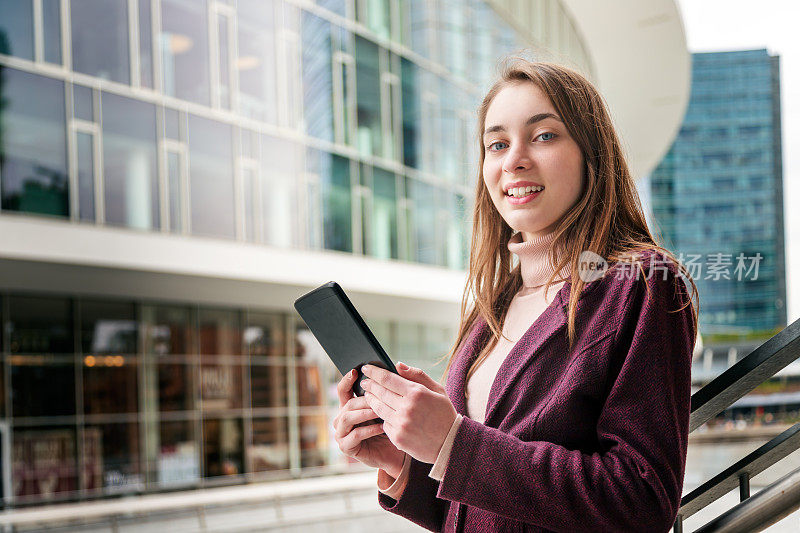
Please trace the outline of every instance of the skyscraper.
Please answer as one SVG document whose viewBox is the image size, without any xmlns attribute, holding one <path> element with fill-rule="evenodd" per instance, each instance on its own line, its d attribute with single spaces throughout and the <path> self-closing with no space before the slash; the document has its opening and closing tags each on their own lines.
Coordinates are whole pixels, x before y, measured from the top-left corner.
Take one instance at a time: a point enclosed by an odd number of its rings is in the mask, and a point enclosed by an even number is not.
<svg viewBox="0 0 800 533">
<path fill-rule="evenodd" d="M 780 103 L 779 58 L 762 49 L 754 50 L 692 54 L 692 81 L 690 102 L 682 125 L 669 151 L 651 175 L 653 213 L 668 247 L 680 257 L 692 273 L 700 291 L 700 324 L 702 333 L 744 333 L 784 327 L 786 323 L 786 296 Z"/>
</svg>

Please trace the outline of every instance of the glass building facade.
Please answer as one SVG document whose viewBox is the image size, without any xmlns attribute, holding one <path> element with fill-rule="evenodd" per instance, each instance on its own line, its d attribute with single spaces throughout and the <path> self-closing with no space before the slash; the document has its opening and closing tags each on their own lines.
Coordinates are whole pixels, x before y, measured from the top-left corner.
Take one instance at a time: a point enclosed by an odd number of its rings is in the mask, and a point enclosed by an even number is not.
<svg viewBox="0 0 800 533">
<path fill-rule="evenodd" d="M 762 49 L 742 51 L 692 54 L 692 83 L 690 103 L 681 128 L 670 150 L 651 175 L 651 199 L 653 214 L 669 249 L 682 255 L 684 263 L 701 264 L 692 272 L 701 297 L 700 327 L 704 333 L 771 329 L 786 326 L 786 298 L 780 103 L 779 58 Z M 748 269 L 759 254 L 757 275 L 733 275 L 741 253 Z M 712 263 L 727 267 L 713 272 L 710 268 Z"/>
<path fill-rule="evenodd" d="M 189 239 L 220 239 L 252 246 L 336 252 L 461 270 L 466 267 L 472 185 L 476 172 L 475 108 L 494 75 L 496 60 L 516 50 L 549 46 L 588 68 L 588 55 L 572 23 L 558 0 L 536 0 L 523 8 L 539 22 L 524 35 L 484 1 L 472 0 L 87 0 L 0 0 L 0 218 L 47 220 L 73 227 L 107 227 Z M 11 460 L 0 471 L 3 504 L 20 505 L 307 475 L 360 467 L 344 459 L 328 431 L 338 408 L 335 385 L 340 376 L 295 314 L 243 305 L 209 306 L 186 295 L 179 301 L 153 301 L 136 296 L 100 298 L 89 293 L 18 290 L 7 280 L 0 293 L 0 446 Z M 449 349 L 455 333 L 450 327 L 364 317 L 392 356 L 440 377 L 444 368 L 431 365 Z"/>
</svg>

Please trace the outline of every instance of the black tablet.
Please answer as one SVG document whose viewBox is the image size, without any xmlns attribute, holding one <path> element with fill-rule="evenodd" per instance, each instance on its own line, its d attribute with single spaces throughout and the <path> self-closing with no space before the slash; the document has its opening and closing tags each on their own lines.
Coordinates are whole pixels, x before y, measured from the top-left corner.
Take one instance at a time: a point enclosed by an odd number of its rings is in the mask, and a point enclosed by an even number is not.
<svg viewBox="0 0 800 533">
<path fill-rule="evenodd" d="M 343 376 L 355 367 L 359 375 L 352 389 L 356 395 L 361 396 L 365 393 L 360 385 L 363 378 L 360 368 L 362 364 L 369 364 L 384 368 L 397 374 L 395 366 L 342 289 L 336 282 L 331 281 L 298 298 L 294 303 L 294 307 Z"/>
</svg>

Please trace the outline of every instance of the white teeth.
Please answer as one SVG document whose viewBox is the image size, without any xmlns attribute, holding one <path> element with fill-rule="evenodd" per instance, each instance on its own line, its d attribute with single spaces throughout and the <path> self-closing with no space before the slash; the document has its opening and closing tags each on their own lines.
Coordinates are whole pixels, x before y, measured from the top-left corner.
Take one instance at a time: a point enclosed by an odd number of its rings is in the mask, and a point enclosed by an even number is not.
<svg viewBox="0 0 800 533">
<path fill-rule="evenodd" d="M 533 192 L 537 192 L 541 191 L 545 187 L 530 186 L 525 187 L 513 188 L 508 190 L 507 195 L 517 197 L 525 196 Z"/>
</svg>

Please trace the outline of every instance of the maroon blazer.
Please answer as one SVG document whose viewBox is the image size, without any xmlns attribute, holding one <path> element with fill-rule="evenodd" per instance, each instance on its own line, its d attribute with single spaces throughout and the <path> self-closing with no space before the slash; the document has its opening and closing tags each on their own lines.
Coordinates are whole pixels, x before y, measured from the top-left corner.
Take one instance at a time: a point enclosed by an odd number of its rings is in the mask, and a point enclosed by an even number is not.
<svg viewBox="0 0 800 533">
<path fill-rule="evenodd" d="M 648 251 L 641 260 L 646 277 L 631 269 L 631 263 L 613 265 L 603 277 L 586 284 L 577 305 L 575 346 L 568 351 L 566 327 L 570 282 L 564 284 L 549 307 L 534 322 L 504 360 L 491 387 L 484 424 L 468 418 L 465 391 L 467 370 L 488 338 L 490 329 L 481 319 L 453 361 L 445 389 L 456 410 L 464 416 L 455 438 L 441 483 L 428 476 L 432 465 L 412 458 L 408 483 L 399 501 L 378 491 L 380 506 L 430 530 L 452 532 L 520 531 L 533 532 L 666 532 L 671 528 L 680 504 L 684 476 L 690 409 L 690 375 L 695 329 L 690 306 L 670 314 L 689 300 L 688 291 L 674 264 L 667 265 L 663 255 Z"/>
</svg>

